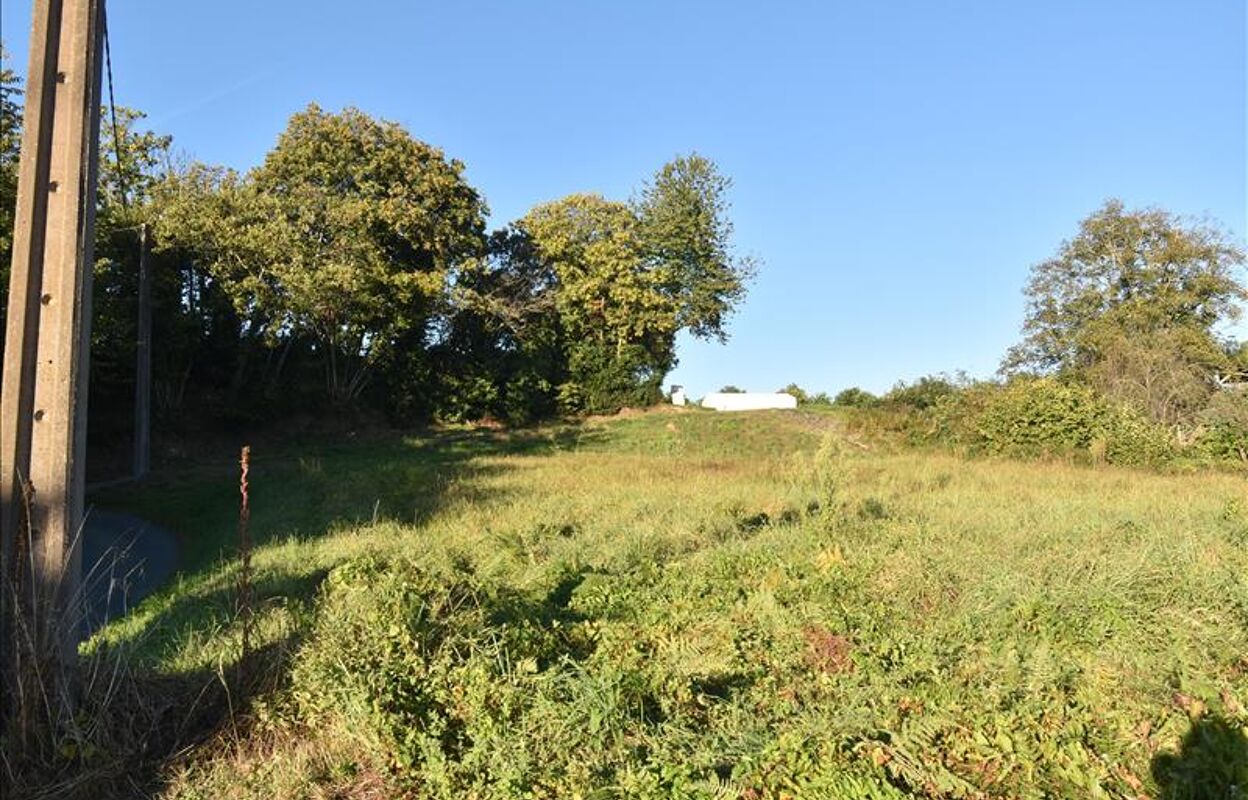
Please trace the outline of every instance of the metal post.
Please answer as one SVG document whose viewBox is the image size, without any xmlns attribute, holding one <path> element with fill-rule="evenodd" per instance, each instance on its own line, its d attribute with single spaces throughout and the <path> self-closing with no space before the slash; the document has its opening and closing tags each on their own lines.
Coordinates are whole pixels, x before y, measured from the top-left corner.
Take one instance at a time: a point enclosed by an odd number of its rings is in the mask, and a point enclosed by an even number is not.
<svg viewBox="0 0 1248 800">
<path fill-rule="evenodd" d="M 152 306 L 152 281 L 149 258 L 149 236 L 147 223 L 140 225 L 139 235 L 138 314 L 136 353 L 136 378 L 134 408 L 134 439 L 133 470 L 135 479 L 143 478 L 148 472 L 150 465 L 150 425 L 151 421 L 150 404 L 152 359 L 151 348 Z"/>
<path fill-rule="evenodd" d="M 78 537 L 83 515 L 84 464 L 99 109 L 103 0 L 35 0 L 22 142 L 0 410 L 0 553 L 3 557 L 4 632 L 5 711 L 14 712 L 16 681 L 25 681 L 38 664 L 43 686 L 58 715 L 70 707 L 73 691 L 70 673 L 80 633 L 79 616 L 70 609 L 78 599 L 81 565 Z"/>
</svg>

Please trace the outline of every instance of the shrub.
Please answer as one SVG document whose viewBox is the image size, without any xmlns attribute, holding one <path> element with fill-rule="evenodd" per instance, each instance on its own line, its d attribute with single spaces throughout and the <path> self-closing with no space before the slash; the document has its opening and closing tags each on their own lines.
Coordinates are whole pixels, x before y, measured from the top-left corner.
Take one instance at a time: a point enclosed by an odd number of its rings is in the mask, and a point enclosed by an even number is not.
<svg viewBox="0 0 1248 800">
<path fill-rule="evenodd" d="M 1102 434 L 1105 444 L 1105 459 L 1111 463 L 1130 465 L 1160 465 L 1171 461 L 1177 454 L 1176 442 L 1168 429 L 1155 423 L 1134 408 L 1126 406 L 1113 407 L 1105 421 Z"/>
<path fill-rule="evenodd" d="M 668 367 L 656 362 L 643 346 L 631 344 L 620 347 L 593 341 L 585 341 L 573 348 L 569 360 L 569 373 L 572 379 L 559 388 L 559 399 L 562 410 L 566 413 L 583 412 L 593 414 L 614 413 L 624 407 L 646 407 L 662 401 L 661 384 Z"/>
<path fill-rule="evenodd" d="M 791 383 L 778 391 L 789 394 L 797 400 L 799 405 L 808 405 L 811 401 L 811 396 L 796 383 Z"/>
<path fill-rule="evenodd" d="M 1063 383 L 1050 379 L 1014 380 L 989 396 L 975 421 L 976 430 L 985 448 L 992 452 L 1010 455 L 1033 456 L 1067 453 L 1086 449 L 1105 427 L 1109 410 L 1093 391 L 1080 385 Z"/>
<path fill-rule="evenodd" d="M 538 666 L 566 648 L 556 646 L 556 636 L 536 623 L 522 598 L 494 598 L 487 587 L 467 572 L 439 575 L 402 560 L 388 563 L 364 556 L 332 570 L 318 599 L 315 632 L 298 657 L 292 673 L 291 695 L 307 723 L 334 717 L 345 721 L 366 750 L 389 758 L 388 770 L 401 780 L 417 777 L 441 786 L 443 797 L 460 793 L 451 787 L 480 773 L 483 765 L 475 760 L 473 746 L 508 728 L 535 693 L 533 682 Z"/>
<path fill-rule="evenodd" d="M 925 410 L 934 406 L 944 397 L 954 394 L 958 391 L 958 386 L 952 381 L 942 376 L 925 376 L 910 384 L 900 382 L 884 396 L 884 401 L 896 404 L 909 406 L 918 410 Z"/>
<path fill-rule="evenodd" d="M 1084 454 L 1118 464 L 1163 464 L 1175 456 L 1175 442 L 1169 431 L 1126 405 L 1112 405 L 1088 386 L 1048 378 L 1018 378 L 1005 385 L 978 384 L 942 397 L 926 415 L 926 438 L 945 444 L 1010 456 L 1031 457 Z"/>
<path fill-rule="evenodd" d="M 870 392 L 857 387 L 850 387 L 839 392 L 834 398 L 833 403 L 838 406 L 851 407 L 869 407 L 878 404 L 879 398 Z"/>
<path fill-rule="evenodd" d="M 465 422 L 477 420 L 494 413 L 499 403 L 499 395 L 498 388 L 492 378 L 482 372 L 477 372 L 460 375 L 446 375 L 441 378 L 442 395 L 439 399 L 439 416 L 442 420 L 450 422 Z"/>
<path fill-rule="evenodd" d="M 1225 390 L 1214 395 L 1199 417 L 1201 428 L 1197 441 L 1198 447 L 1208 456 L 1219 459 L 1248 460 L 1248 393 Z"/>
<path fill-rule="evenodd" d="M 941 397 L 924 415 L 925 424 L 921 437 L 944 444 L 982 450 L 984 445 L 979 427 L 980 417 L 1001 391 L 999 384 L 985 382 L 968 386 L 961 390 Z"/>
<path fill-rule="evenodd" d="M 556 403 L 551 382 L 535 371 L 524 371 L 510 379 L 505 386 L 501 406 L 504 419 L 509 423 L 515 425 L 528 425 L 553 416 L 556 411 Z"/>
</svg>

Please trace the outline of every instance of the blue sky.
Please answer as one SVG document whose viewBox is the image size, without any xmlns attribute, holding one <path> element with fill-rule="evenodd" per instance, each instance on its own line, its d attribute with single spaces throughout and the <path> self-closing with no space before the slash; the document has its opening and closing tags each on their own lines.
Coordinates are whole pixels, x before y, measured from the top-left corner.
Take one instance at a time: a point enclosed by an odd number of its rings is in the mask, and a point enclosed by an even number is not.
<svg viewBox="0 0 1248 800">
<path fill-rule="evenodd" d="M 732 178 L 737 247 L 764 264 L 725 346 L 683 341 L 673 383 L 684 383 L 695 396 L 728 383 L 766 391 L 794 381 L 815 391 L 858 385 L 874 390 L 943 369 L 989 375 L 1018 332 L 1028 267 L 1050 255 L 1106 197 L 1215 218 L 1241 242 L 1246 232 L 1246 5 L 1240 0 L 1049 2 L 542 2 L 349 2 L 225 0 L 197 3 L 113 0 L 110 10 L 117 101 L 140 109 L 190 157 L 245 168 L 259 162 L 291 114 L 313 100 L 333 110 L 349 104 L 397 122 L 467 164 L 469 180 L 487 197 L 496 225 L 514 219 L 539 202 L 584 190 L 627 199 L 662 162 L 692 149 L 710 157 Z M 30 8 L 26 1 L 3 0 L 0 33 L 16 67 L 25 72 Z"/>
</svg>

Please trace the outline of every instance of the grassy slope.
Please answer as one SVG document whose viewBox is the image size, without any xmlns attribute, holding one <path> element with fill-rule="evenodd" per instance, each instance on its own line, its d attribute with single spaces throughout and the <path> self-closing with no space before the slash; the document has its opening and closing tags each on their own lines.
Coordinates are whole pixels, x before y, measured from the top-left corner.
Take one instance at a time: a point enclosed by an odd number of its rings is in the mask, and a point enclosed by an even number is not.
<svg viewBox="0 0 1248 800">
<path fill-rule="evenodd" d="M 281 688 L 250 699 L 249 723 L 166 770 L 167 793 L 187 797 L 361 795 L 409 790 L 422 797 L 689 796 L 1203 796 L 1221 781 L 1248 781 L 1248 715 L 1248 498 L 1242 478 L 960 459 L 846 442 L 832 418 L 797 414 L 717 415 L 657 414 L 514 436 L 468 433 L 332 449 L 269 465 L 259 452 L 253 489 L 256 583 L 261 602 L 255 637 Z M 191 571 L 180 584 L 105 631 L 104 640 L 138 646 L 139 662 L 165 673 L 208 677 L 237 660 L 239 633 L 231 612 L 235 570 L 212 563 L 234 536 L 233 478 L 208 471 L 112 498 L 186 534 Z"/>
</svg>

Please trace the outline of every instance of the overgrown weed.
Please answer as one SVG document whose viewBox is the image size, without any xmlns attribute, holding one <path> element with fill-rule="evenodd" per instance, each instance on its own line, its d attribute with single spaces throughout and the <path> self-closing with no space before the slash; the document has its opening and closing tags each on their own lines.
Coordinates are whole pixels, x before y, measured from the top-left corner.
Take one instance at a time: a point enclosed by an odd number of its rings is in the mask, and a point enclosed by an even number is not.
<svg viewBox="0 0 1248 800">
<path fill-rule="evenodd" d="M 170 797 L 426 796 L 431 797 L 879 797 L 1218 796 L 1236 773 L 1199 769 L 1212 758 L 1239 759 L 1248 690 L 1248 555 L 1237 540 L 1243 482 L 1228 474 L 1172 475 L 1073 464 L 975 460 L 847 441 L 833 416 L 687 414 L 675 431 L 646 414 L 603 423 L 532 446 L 495 434 L 321 455 L 323 470 L 299 470 L 307 482 L 341 481 L 286 528 L 265 511 L 261 469 L 253 493 L 259 546 L 254 555 L 255 647 L 280 649 L 276 682 L 235 709 L 238 725 L 159 769 Z M 241 641 L 228 601 L 236 564 L 199 570 L 97 636 L 93 648 L 137 643 L 135 663 L 151 674 L 190 677 L 230 662 Z M 421 502 L 425 511 L 416 524 L 386 511 Z M 370 518 L 380 482 L 384 486 L 378 523 L 350 523 Z M 206 519 L 198 535 L 224 535 L 228 528 Z"/>
</svg>

